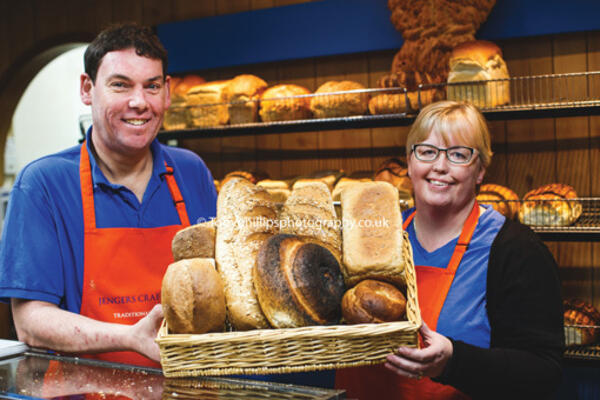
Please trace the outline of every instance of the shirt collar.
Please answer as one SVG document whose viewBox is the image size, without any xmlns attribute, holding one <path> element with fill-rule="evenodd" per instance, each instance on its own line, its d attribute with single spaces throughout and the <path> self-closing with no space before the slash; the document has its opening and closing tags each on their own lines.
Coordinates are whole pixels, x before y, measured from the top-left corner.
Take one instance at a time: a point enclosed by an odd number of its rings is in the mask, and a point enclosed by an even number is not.
<svg viewBox="0 0 600 400">
<path fill-rule="evenodd" d="M 98 185 L 102 185 L 117 189 L 122 187 L 122 185 L 116 185 L 111 183 L 106 177 L 100 168 L 91 149 L 91 143 L 92 127 L 91 125 L 86 134 L 86 144 L 89 156 L 92 177 L 92 181 L 95 188 Z M 150 148 L 153 155 L 153 168 L 151 180 L 160 179 L 167 171 L 165 165 L 165 158 L 157 138 L 155 138 L 151 143 Z"/>
</svg>

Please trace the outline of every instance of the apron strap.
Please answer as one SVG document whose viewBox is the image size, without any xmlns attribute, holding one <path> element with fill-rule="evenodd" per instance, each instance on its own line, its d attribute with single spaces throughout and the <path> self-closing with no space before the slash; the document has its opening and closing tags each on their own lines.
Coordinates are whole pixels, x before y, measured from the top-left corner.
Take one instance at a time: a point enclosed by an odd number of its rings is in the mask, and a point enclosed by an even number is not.
<svg viewBox="0 0 600 400">
<path fill-rule="evenodd" d="M 170 191 L 182 225 L 185 226 L 190 226 L 189 218 L 186 210 L 185 203 L 178 186 L 173 173 L 174 172 L 173 168 L 168 165 L 165 160 L 165 166 L 167 170 L 165 176 L 168 187 Z"/>
<path fill-rule="evenodd" d="M 463 256 L 467 249 L 477 224 L 479 215 L 479 203 L 475 200 L 473 207 L 464 224 L 463 229 L 458 239 L 455 249 L 448 265 L 448 272 L 452 272 L 454 274 L 458 267 Z"/>
</svg>

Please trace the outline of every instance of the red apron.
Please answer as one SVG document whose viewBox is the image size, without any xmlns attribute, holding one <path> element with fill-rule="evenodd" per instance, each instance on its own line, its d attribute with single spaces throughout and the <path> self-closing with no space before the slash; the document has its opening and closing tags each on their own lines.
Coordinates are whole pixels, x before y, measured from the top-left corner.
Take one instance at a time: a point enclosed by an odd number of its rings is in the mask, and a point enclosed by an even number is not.
<svg viewBox="0 0 600 400">
<path fill-rule="evenodd" d="M 80 314 L 101 321 L 124 324 L 134 324 L 147 314 L 155 304 L 159 304 L 162 279 L 168 265 L 173 262 L 171 250 L 171 241 L 177 231 L 190 225 L 183 198 L 173 175 L 173 169 L 166 164 L 167 170 L 165 177 L 182 225 L 174 225 L 151 228 L 97 228 L 96 223 L 91 168 L 86 143 L 81 146 L 80 177 L 83 207 L 84 235 L 84 272 L 82 302 Z M 134 352 L 113 352 L 90 355 L 90 357 L 109 361 L 146 366 L 160 367 L 160 365 Z"/>
<path fill-rule="evenodd" d="M 373 366 L 341 369 L 336 372 L 336 388 L 347 390 L 347 397 L 363 400 L 374 399 L 384 399 L 455 400 L 470 399 L 467 395 L 450 386 L 437 383 L 426 377 L 419 380 L 400 377 L 380 364 Z M 477 223 L 479 215 L 479 206 L 476 200 L 473 208 L 466 220 L 454 251 L 447 268 L 416 265 L 415 269 L 417 282 L 419 304 L 422 318 L 431 330 L 435 331 L 440 313 L 460 262 L 469 244 Z M 415 211 L 404 222 L 403 229 L 407 229 L 415 214 Z"/>
</svg>

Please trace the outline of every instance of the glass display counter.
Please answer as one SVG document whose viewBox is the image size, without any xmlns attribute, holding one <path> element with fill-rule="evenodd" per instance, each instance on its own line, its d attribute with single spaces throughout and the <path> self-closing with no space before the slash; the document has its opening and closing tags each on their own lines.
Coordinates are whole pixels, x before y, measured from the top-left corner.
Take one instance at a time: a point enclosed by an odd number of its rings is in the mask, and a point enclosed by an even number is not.
<svg viewBox="0 0 600 400">
<path fill-rule="evenodd" d="M 59 356 L 28 351 L 17 355 L 0 359 L 0 399 L 59 399 L 64 400 L 97 399 L 125 400 L 129 399 L 160 400 L 172 399 L 182 400 L 205 399 L 346 399 L 343 391 L 231 378 L 165 378 L 159 369 L 144 368 L 84 359 Z"/>
</svg>

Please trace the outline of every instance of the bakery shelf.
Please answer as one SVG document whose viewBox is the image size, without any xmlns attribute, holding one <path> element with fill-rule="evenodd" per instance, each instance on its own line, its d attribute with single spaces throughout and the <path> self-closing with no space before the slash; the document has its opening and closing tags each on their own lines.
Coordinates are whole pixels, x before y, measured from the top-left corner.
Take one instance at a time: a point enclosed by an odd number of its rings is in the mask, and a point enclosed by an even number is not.
<svg viewBox="0 0 600 400">
<path fill-rule="evenodd" d="M 600 361 L 600 345 L 593 345 L 591 346 L 575 346 L 567 348 L 564 353 L 564 357 L 568 359 L 587 360 Z"/>
<path fill-rule="evenodd" d="M 346 117 L 314 119 L 274 122 L 261 122 L 171 130 L 164 130 L 159 133 L 159 141 L 204 137 L 220 137 L 317 131 L 405 126 L 412 124 L 421 106 L 421 100 L 431 96 L 431 92 L 435 91 L 443 97 L 447 93 L 453 93 L 453 97 L 473 102 L 479 106 L 488 120 L 528 119 L 600 115 L 600 71 L 587 72 L 515 77 L 505 79 L 460 83 L 421 85 L 416 92 L 410 93 L 404 88 L 355 90 L 328 94 L 292 96 L 281 100 L 310 97 L 347 96 L 367 94 L 373 97 L 380 94 L 394 94 L 400 97 L 397 113 L 377 115 L 362 115 Z M 216 108 L 217 103 L 194 107 Z M 509 96 L 506 105 L 501 98 Z"/>
</svg>

